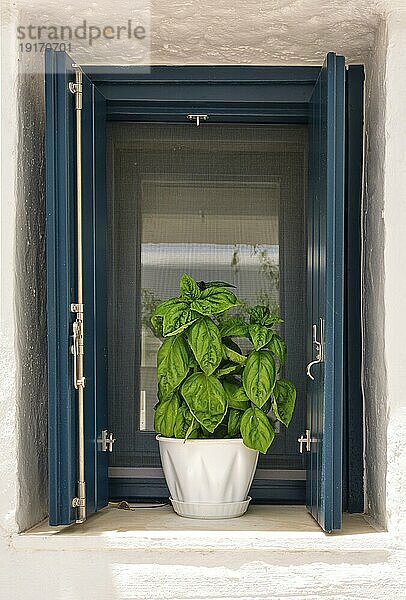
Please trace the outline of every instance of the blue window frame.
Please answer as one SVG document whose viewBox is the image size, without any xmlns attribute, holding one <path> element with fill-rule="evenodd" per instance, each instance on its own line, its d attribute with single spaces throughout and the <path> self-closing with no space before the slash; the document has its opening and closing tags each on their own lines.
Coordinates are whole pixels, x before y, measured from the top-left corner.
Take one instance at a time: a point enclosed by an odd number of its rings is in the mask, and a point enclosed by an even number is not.
<svg viewBox="0 0 406 600">
<path fill-rule="evenodd" d="M 86 190 L 88 227 L 85 247 L 87 292 L 86 368 L 90 383 L 87 389 L 86 476 L 88 480 L 88 514 L 107 503 L 107 459 L 97 441 L 101 431 L 107 428 L 106 376 L 105 245 L 105 121 L 178 122 L 188 113 L 209 113 L 211 123 L 306 124 L 314 131 L 311 156 L 328 155 L 328 173 L 310 167 L 310 178 L 317 179 L 319 188 L 332 203 L 329 210 L 342 220 L 341 238 L 331 251 L 335 257 L 334 267 L 342 281 L 342 298 L 338 297 L 343 317 L 339 335 L 327 341 L 336 348 L 325 368 L 337 369 L 335 381 L 342 380 L 342 392 L 337 388 L 328 395 L 335 417 L 335 439 L 315 463 L 310 451 L 308 489 L 316 486 L 318 502 L 314 502 L 312 494 L 308 495 L 308 506 L 326 531 L 340 527 L 341 510 L 363 511 L 362 470 L 362 402 L 360 390 L 360 324 L 354 310 L 348 311 L 350 289 L 352 306 L 359 306 L 359 252 L 360 244 L 359 217 L 362 152 L 362 104 L 363 68 L 354 65 L 345 70 L 343 59 L 330 53 L 323 68 L 317 67 L 153 67 L 149 70 L 126 67 L 83 67 L 87 99 L 84 105 L 83 160 L 89 183 Z M 67 91 L 68 81 L 72 79 L 72 61 L 63 53 L 49 51 L 46 60 L 48 251 L 49 372 L 50 524 L 70 523 L 76 518 L 70 503 L 75 494 L 76 469 L 76 413 L 69 350 L 71 330 L 70 303 L 74 301 L 74 188 L 73 99 Z M 304 501 L 303 481 L 274 481 L 275 501 Z M 138 480 L 138 489 L 143 496 L 158 496 L 157 480 Z M 265 500 L 269 491 L 263 482 L 258 485 L 257 498 Z M 117 481 L 123 495 L 131 494 L 128 480 Z M 334 469 L 331 479 L 323 461 L 329 453 Z M 324 481 L 333 491 L 321 490 L 319 481 Z M 334 425 L 325 419 L 322 433 Z M 341 443 L 342 417 L 344 425 L 344 444 Z M 338 390 L 342 404 L 333 397 Z M 327 131 L 325 139 L 316 132 Z M 351 413 L 348 401 L 351 396 Z"/>
</svg>

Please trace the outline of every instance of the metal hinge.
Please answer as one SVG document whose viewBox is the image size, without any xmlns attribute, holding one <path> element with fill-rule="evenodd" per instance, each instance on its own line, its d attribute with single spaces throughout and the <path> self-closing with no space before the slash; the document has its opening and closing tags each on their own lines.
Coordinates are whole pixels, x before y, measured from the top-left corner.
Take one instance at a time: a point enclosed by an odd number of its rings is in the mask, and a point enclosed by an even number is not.
<svg viewBox="0 0 406 600">
<path fill-rule="evenodd" d="M 73 508 L 78 509 L 78 516 L 75 523 L 83 523 L 86 519 L 86 485 L 84 481 L 79 481 L 77 485 L 78 485 L 77 492 L 78 490 L 78 496 L 73 498 L 71 503 Z"/>
<path fill-rule="evenodd" d="M 104 430 L 101 432 L 101 436 L 96 441 L 100 444 L 100 448 L 102 452 L 112 452 L 114 443 L 115 443 L 116 439 L 113 433 L 108 431 L 109 430 Z"/>
<path fill-rule="evenodd" d="M 199 126 L 201 120 L 204 121 L 208 120 L 208 118 L 209 118 L 207 114 L 190 114 L 186 115 L 186 118 L 191 121 L 195 121 L 196 122 L 196 126 Z"/>
<path fill-rule="evenodd" d="M 72 499 L 72 507 L 75 508 L 84 507 L 86 506 L 85 502 L 85 498 L 82 498 L 76 497 Z"/>
<path fill-rule="evenodd" d="M 75 82 L 69 82 L 68 88 L 71 93 L 75 95 L 75 108 L 80 111 L 82 108 L 83 84 L 82 86 L 82 71 L 78 65 L 73 64 L 72 67 L 76 69 L 75 74 Z"/>
</svg>

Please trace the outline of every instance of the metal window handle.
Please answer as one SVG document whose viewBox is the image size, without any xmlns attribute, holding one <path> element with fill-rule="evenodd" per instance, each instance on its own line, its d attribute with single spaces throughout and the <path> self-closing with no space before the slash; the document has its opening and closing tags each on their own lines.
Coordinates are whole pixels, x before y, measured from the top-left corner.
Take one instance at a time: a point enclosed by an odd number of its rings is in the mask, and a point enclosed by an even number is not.
<svg viewBox="0 0 406 600">
<path fill-rule="evenodd" d="M 116 440 L 113 433 L 108 431 L 109 430 L 104 430 L 101 432 L 101 436 L 96 441 L 100 444 L 100 448 L 102 452 L 112 452 L 113 450 L 113 446 Z"/>
<path fill-rule="evenodd" d="M 312 328 L 313 336 L 313 344 L 316 350 L 316 354 L 315 359 L 308 363 L 306 370 L 307 376 L 314 382 L 314 378 L 311 372 L 313 366 L 324 362 L 324 321 L 321 317 L 319 321 L 320 325 L 320 340 L 317 340 L 317 325 L 314 324 Z"/>
<path fill-rule="evenodd" d="M 311 443 L 316 440 L 311 439 L 310 430 L 306 428 L 306 436 L 301 435 L 301 437 L 297 440 L 299 444 L 300 448 L 300 453 L 303 453 L 303 445 L 305 444 L 306 451 L 310 451 Z"/>
</svg>

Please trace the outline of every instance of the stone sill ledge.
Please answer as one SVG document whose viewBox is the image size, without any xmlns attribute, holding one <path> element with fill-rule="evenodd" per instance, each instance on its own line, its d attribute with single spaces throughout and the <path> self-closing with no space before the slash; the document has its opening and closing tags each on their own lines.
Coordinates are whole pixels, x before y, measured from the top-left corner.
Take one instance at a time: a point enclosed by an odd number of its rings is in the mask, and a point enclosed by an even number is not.
<svg viewBox="0 0 406 600">
<path fill-rule="evenodd" d="M 32 549 L 49 551 L 60 550 L 149 550 L 165 551 L 206 550 L 261 550 L 291 552 L 311 551 L 316 553 L 359 552 L 385 552 L 397 545 L 393 537 L 374 527 L 364 515 L 344 515 L 344 526 L 342 531 L 331 534 L 324 534 L 303 506 L 251 506 L 245 516 L 236 519 L 213 521 L 187 519 L 177 516 L 169 506 L 154 509 L 138 508 L 134 511 L 121 510 L 109 506 L 92 516 L 82 525 L 50 527 L 45 521 L 25 533 L 13 536 L 12 545 L 18 550 Z"/>
</svg>

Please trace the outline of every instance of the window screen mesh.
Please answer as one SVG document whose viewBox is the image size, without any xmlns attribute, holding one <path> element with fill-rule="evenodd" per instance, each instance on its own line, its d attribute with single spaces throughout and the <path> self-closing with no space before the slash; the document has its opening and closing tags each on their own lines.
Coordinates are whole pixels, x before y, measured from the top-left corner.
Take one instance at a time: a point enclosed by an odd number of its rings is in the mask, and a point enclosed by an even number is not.
<svg viewBox="0 0 406 600">
<path fill-rule="evenodd" d="M 150 316 L 157 302 L 179 294 L 179 279 L 185 271 L 199 281 L 224 280 L 236 286 L 236 292 L 246 305 L 267 304 L 286 320 L 282 332 L 288 344 L 289 357 L 285 375 L 294 380 L 298 388 L 298 407 L 289 431 L 281 429 L 267 457 L 262 457 L 260 465 L 269 468 L 302 468 L 302 457 L 298 456 L 296 440 L 304 426 L 304 277 L 305 261 L 304 238 L 304 180 L 306 153 L 306 132 L 304 128 L 267 126 L 203 125 L 134 124 L 120 123 L 109 126 L 109 197 L 108 201 L 109 267 L 108 393 L 110 426 L 117 439 L 110 466 L 141 467 L 161 466 L 153 429 L 153 408 L 156 403 L 156 353 L 161 343 L 150 326 Z"/>
</svg>

